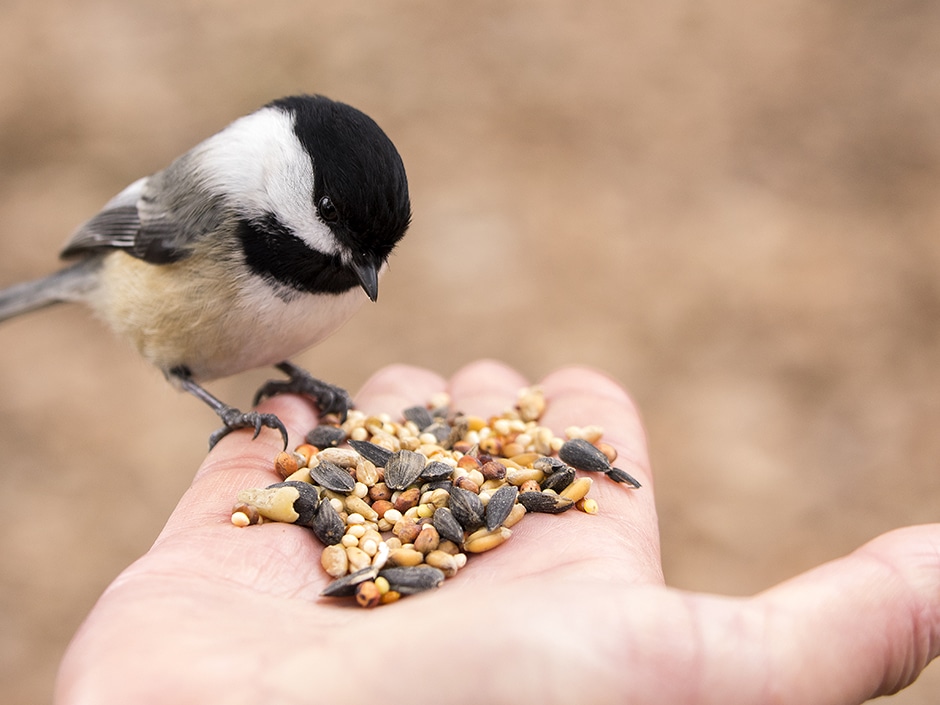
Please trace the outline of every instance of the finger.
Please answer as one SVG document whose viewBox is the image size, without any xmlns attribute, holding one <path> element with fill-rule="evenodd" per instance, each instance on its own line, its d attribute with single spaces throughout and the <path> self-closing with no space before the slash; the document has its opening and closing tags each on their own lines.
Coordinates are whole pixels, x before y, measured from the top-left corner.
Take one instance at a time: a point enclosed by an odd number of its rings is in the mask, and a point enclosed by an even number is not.
<svg viewBox="0 0 940 705">
<path fill-rule="evenodd" d="M 157 541 L 157 545 L 178 536 L 193 538 L 195 529 L 212 525 L 226 532 L 230 529 L 230 512 L 240 490 L 255 487 L 264 487 L 281 480 L 274 470 L 274 458 L 282 448 L 277 434 L 263 432 L 253 441 L 250 432 L 238 431 L 224 437 L 198 470 L 193 483 L 181 499 Z M 365 385 L 357 397 L 359 408 L 369 413 L 384 411 L 394 414 L 410 405 L 424 403 L 432 394 L 443 390 L 445 384 L 442 378 L 426 370 L 400 365 L 393 365 L 377 372 Z M 288 429 L 291 447 L 301 443 L 306 433 L 318 423 L 315 411 L 308 401 L 296 395 L 284 394 L 265 400 L 257 409 L 263 413 L 272 413 L 278 416 Z"/>
<path fill-rule="evenodd" d="M 236 431 L 223 438 L 206 458 L 149 552 L 123 574 L 122 583 L 139 576 L 164 575 L 196 575 L 230 585 L 241 584 L 280 595 L 316 594 L 325 580 L 319 565 L 319 545 L 304 527 L 282 524 L 277 527 L 239 528 L 231 523 L 231 511 L 240 490 L 267 486 L 282 479 L 274 470 L 274 458 L 283 448 L 280 434 L 264 431 L 254 441 L 250 431 Z M 316 414 L 308 399 L 285 393 L 264 401 L 258 408 L 262 412 L 276 414 L 288 429 L 292 444 L 297 444 L 316 423 Z"/>
<path fill-rule="evenodd" d="M 892 693 L 910 684 L 940 651 L 940 524 L 901 529 L 882 536 L 846 557 L 818 567 L 748 600 L 641 587 L 632 591 L 630 601 L 644 608 L 621 610 L 605 601 L 610 596 L 601 591 L 585 610 L 619 640 L 607 646 L 609 652 L 630 653 L 630 669 L 604 683 L 604 673 L 594 679 L 604 692 L 630 692 L 638 702 L 755 703 L 861 703 L 877 696 Z M 603 645 L 603 633 L 594 642 Z"/>
<path fill-rule="evenodd" d="M 159 540 L 176 532 L 190 531 L 196 526 L 229 521 L 231 509 L 240 490 L 253 487 L 263 487 L 281 480 L 274 468 L 274 459 L 283 448 L 280 434 L 265 428 L 255 440 L 250 429 L 236 431 L 223 438 L 207 456 L 198 470 L 190 487 L 184 494 L 170 518 Z M 289 448 L 299 444 L 307 432 L 317 424 L 316 412 L 307 399 L 296 395 L 283 394 L 267 399 L 258 406 L 259 412 L 276 414 L 287 427 L 290 439 Z"/>
<path fill-rule="evenodd" d="M 274 471 L 273 460 L 282 448 L 276 434 L 263 432 L 254 440 L 248 431 L 237 431 L 223 438 L 198 470 L 192 486 L 182 499 L 170 520 L 164 533 L 207 521 L 217 521 L 220 514 L 226 516 L 241 489 L 266 486 L 281 479 Z M 387 411 L 393 414 L 415 403 L 422 403 L 432 394 L 445 388 L 443 379 L 427 370 L 395 364 L 379 371 L 366 383 L 357 398 L 357 403 L 367 413 Z M 313 408 L 305 398 L 285 393 L 266 400 L 258 407 L 259 412 L 276 414 L 289 430 L 290 447 L 297 446 L 318 421 Z"/>
<path fill-rule="evenodd" d="M 560 434 L 569 426 L 598 425 L 604 429 L 603 440 L 617 448 L 618 455 L 614 465 L 623 469 L 640 481 L 643 486 L 650 486 L 653 480 L 649 465 L 645 432 L 637 408 L 625 390 L 609 376 L 586 367 L 572 366 L 555 371 L 540 382 L 550 403 L 541 421 Z"/>
<path fill-rule="evenodd" d="M 495 551 L 475 560 L 477 568 L 468 580 L 503 579 L 510 576 L 544 575 L 545 570 L 563 573 L 576 580 L 662 583 L 657 523 L 651 486 L 636 492 L 597 473 L 592 494 L 601 500 L 603 508 L 600 516 L 590 517 L 574 510 L 558 516 L 532 515 L 513 527 L 512 550 Z M 540 422 L 560 435 L 567 426 L 599 424 L 610 430 L 610 437 L 618 446 L 628 470 L 647 485 L 650 477 L 645 447 L 645 436 L 634 406 L 625 392 L 608 377 L 585 368 L 571 367 L 552 373 L 540 383 L 546 393 L 547 409 Z M 518 397 L 518 390 L 528 384 L 524 377 L 507 366 L 489 361 L 479 361 L 460 370 L 451 381 L 450 389 L 456 407 L 468 412 L 486 416 L 512 407 Z"/>
<path fill-rule="evenodd" d="M 636 407 L 625 390 L 607 375 L 585 367 L 567 367 L 548 375 L 540 384 L 546 394 L 547 408 L 541 421 L 559 435 L 570 426 L 598 425 L 604 429 L 603 440 L 617 449 L 617 457 L 613 464 L 637 478 L 642 485 L 638 490 L 613 481 L 599 473 L 590 473 L 593 483 L 590 494 L 599 503 L 599 514 L 592 518 L 588 540 L 597 545 L 635 581 L 662 583 L 658 522 L 654 500 L 652 477 L 648 457 L 645 432 Z"/>
<path fill-rule="evenodd" d="M 416 367 L 403 365 L 391 365 L 376 372 L 364 385 L 356 397 L 357 408 L 368 414 L 387 412 L 395 418 L 403 409 L 416 405 L 425 405 L 434 394 L 445 391 L 446 383 L 442 377 L 428 370 Z"/>
<path fill-rule="evenodd" d="M 808 572 L 757 597 L 754 602 L 765 620 L 766 643 L 775 654 L 769 668 L 793 689 L 785 702 L 857 702 L 894 692 L 910 684 L 940 651 L 940 524 L 901 529 L 879 537 L 848 556 Z"/>
<path fill-rule="evenodd" d="M 505 364 L 491 360 L 481 360 L 469 364 L 454 374 L 450 381 L 449 390 L 454 408 L 467 414 L 485 417 L 502 413 L 513 405 L 517 397 L 518 390 L 528 384 L 527 380 L 519 373 Z"/>
</svg>

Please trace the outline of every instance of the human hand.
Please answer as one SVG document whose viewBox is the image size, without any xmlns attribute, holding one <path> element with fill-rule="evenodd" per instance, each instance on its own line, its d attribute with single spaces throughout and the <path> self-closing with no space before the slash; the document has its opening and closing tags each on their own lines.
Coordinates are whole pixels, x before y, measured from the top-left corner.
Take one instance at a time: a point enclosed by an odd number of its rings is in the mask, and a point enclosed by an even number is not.
<svg viewBox="0 0 940 705">
<path fill-rule="evenodd" d="M 368 611 L 317 596 L 329 580 L 318 564 L 321 547 L 307 529 L 275 522 L 245 529 L 231 525 L 229 514 L 237 490 L 276 482 L 271 462 L 280 445 L 274 434 L 232 433 L 209 455 L 152 548 L 110 584 L 73 640 L 60 667 L 56 701 L 62 705 L 148 703 L 465 702 L 508 703 L 854 703 L 907 686 L 940 650 L 940 525 L 905 528 L 882 536 L 854 552 L 748 599 L 676 591 L 663 585 L 652 481 L 641 423 L 627 395 L 610 379 L 582 368 L 567 368 L 542 380 L 549 406 L 541 422 L 559 431 L 569 425 L 599 424 L 619 453 L 617 464 L 644 484 L 636 491 L 602 480 L 591 491 L 601 506 L 600 514 L 532 515 L 514 527 L 510 542 L 476 557 L 441 588 Z M 449 383 L 429 371 L 395 365 L 379 372 L 365 385 L 356 402 L 366 412 L 395 411 L 426 401 L 434 392 L 449 390 L 456 408 L 483 416 L 503 411 L 527 382 L 509 367 L 482 361 L 459 371 Z M 286 394 L 264 402 L 262 409 L 279 414 L 296 440 L 316 422 L 306 401 Z"/>
</svg>

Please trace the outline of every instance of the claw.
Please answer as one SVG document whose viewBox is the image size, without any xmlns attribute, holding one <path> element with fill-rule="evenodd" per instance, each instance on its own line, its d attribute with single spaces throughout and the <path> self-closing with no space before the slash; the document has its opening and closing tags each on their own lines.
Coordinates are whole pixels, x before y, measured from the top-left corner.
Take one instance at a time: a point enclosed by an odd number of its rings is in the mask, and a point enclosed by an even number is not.
<svg viewBox="0 0 940 705">
<path fill-rule="evenodd" d="M 209 450 L 212 450 L 219 440 L 235 430 L 246 428 L 254 428 L 252 439 L 257 438 L 263 428 L 267 427 L 279 431 L 282 437 L 284 450 L 288 447 L 288 433 L 286 427 L 275 414 L 263 414 L 256 412 L 243 412 L 231 407 L 219 414 L 225 425 L 211 434 L 209 440 Z"/>
<path fill-rule="evenodd" d="M 210 452 L 220 440 L 234 430 L 246 428 L 254 428 L 253 439 L 257 438 L 264 426 L 279 431 L 282 437 L 284 450 L 286 450 L 289 442 L 287 429 L 275 414 L 263 414 L 255 411 L 243 412 L 226 404 L 214 396 L 195 381 L 187 367 L 181 366 L 172 369 L 167 372 L 168 377 L 175 379 L 182 389 L 190 393 L 210 406 L 223 422 L 223 427 L 212 433 L 209 439 Z M 278 366 L 294 378 L 293 370 L 297 370 L 302 375 L 307 374 L 288 363 L 283 363 Z M 334 389 L 339 389 L 310 378 L 316 384 Z M 290 384 L 283 382 L 278 384 Z"/>
<path fill-rule="evenodd" d="M 326 383 L 313 377 L 304 370 L 288 362 L 282 362 L 275 367 L 288 374 L 289 380 L 270 380 L 260 387 L 256 393 L 254 400 L 254 406 L 266 398 L 285 393 L 292 393 L 304 395 L 313 399 L 319 408 L 321 417 L 328 414 L 335 413 L 345 420 L 348 410 L 353 407 L 353 402 L 347 391 L 340 387 Z"/>
<path fill-rule="evenodd" d="M 256 392 L 252 402 L 252 406 L 256 406 L 263 400 L 282 393 L 287 393 L 290 391 L 288 382 L 273 380 L 267 380 Z"/>
</svg>

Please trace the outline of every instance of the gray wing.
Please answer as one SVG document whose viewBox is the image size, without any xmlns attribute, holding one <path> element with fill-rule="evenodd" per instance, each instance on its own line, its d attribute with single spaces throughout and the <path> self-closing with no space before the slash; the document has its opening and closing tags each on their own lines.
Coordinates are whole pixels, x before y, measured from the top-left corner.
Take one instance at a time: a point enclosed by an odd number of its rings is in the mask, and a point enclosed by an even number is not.
<svg viewBox="0 0 940 705">
<path fill-rule="evenodd" d="M 136 181 L 107 203 L 103 209 L 74 233 L 61 253 L 62 258 L 86 256 L 106 250 L 118 249 L 142 260 L 156 264 L 165 264 L 183 259 L 190 254 L 194 241 L 218 228 L 223 220 L 223 210 L 220 199 L 212 198 L 201 187 L 182 188 L 177 184 L 193 182 L 174 178 L 174 174 L 185 167 L 182 158 L 163 171 Z"/>
</svg>

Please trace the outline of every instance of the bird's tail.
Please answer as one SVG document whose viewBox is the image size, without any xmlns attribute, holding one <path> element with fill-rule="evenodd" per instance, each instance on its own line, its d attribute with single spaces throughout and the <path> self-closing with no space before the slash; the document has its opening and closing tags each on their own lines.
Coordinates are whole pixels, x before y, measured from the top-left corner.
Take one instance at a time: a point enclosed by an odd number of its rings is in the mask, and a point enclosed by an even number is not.
<svg viewBox="0 0 940 705">
<path fill-rule="evenodd" d="M 83 259 L 67 267 L 41 279 L 16 284 L 0 291 L 0 322 L 7 319 L 60 302 L 79 300 L 96 285 L 97 278 L 96 274 L 101 265 L 101 259 L 97 257 Z"/>
</svg>

